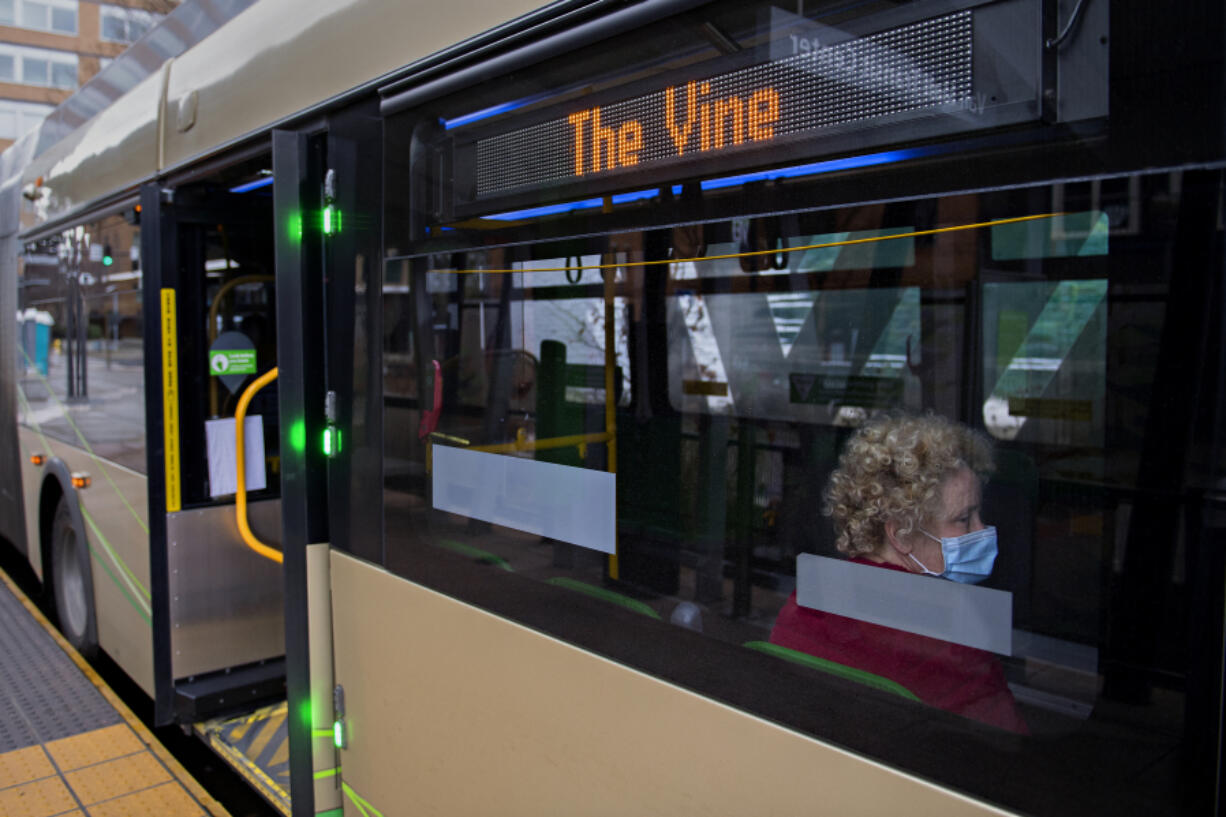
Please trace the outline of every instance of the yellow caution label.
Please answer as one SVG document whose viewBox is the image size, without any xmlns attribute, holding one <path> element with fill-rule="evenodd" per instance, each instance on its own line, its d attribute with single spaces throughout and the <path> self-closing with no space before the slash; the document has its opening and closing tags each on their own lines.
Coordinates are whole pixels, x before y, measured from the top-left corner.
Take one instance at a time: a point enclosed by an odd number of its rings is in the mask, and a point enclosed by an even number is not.
<svg viewBox="0 0 1226 817">
<path fill-rule="evenodd" d="M 166 507 L 167 513 L 181 511 L 181 472 L 179 438 L 179 416 L 178 407 L 179 399 L 177 365 L 177 338 L 176 293 L 174 289 L 161 289 L 161 313 L 163 368 L 163 412 Z"/>
</svg>

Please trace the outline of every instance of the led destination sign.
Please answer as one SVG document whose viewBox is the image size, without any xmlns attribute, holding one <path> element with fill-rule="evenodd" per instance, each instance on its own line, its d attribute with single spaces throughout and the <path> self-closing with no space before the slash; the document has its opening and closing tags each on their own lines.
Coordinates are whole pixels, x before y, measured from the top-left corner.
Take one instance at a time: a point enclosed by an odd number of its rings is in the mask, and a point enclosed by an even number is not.
<svg viewBox="0 0 1226 817">
<path fill-rule="evenodd" d="M 975 106 L 972 82 L 973 21 L 970 9 L 860 37 L 822 45 L 806 38 L 776 36 L 771 60 L 704 78 L 686 80 L 631 98 L 583 106 L 539 123 L 478 139 L 475 143 L 475 194 L 478 199 L 570 182 L 585 181 L 790 142 L 850 128 L 935 114 L 971 112 Z"/>
</svg>

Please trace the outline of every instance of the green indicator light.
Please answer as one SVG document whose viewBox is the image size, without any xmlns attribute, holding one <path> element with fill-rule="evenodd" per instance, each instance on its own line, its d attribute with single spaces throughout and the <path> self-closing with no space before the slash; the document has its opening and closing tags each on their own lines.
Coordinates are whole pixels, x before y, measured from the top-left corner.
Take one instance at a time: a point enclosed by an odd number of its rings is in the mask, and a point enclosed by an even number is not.
<svg viewBox="0 0 1226 817">
<path fill-rule="evenodd" d="M 343 722 L 338 720 L 334 722 L 333 733 L 334 744 L 337 749 L 345 747 Z"/>
<path fill-rule="evenodd" d="M 334 230 L 334 207 L 330 205 L 323 210 L 323 232 L 327 235 L 331 235 Z"/>
<path fill-rule="evenodd" d="M 306 444 L 306 437 L 305 424 L 304 420 L 296 420 L 291 425 L 289 431 L 289 440 L 292 448 L 297 452 L 304 452 Z"/>
<path fill-rule="evenodd" d="M 322 437 L 322 449 L 325 456 L 330 458 L 338 455 L 341 451 L 341 433 L 339 428 L 330 424 L 323 430 Z"/>
<path fill-rule="evenodd" d="M 289 219 L 289 236 L 292 240 L 301 241 L 303 237 L 303 221 L 301 213 L 292 213 Z"/>
<path fill-rule="evenodd" d="M 107 267 L 112 266 L 114 262 L 113 253 L 109 244 L 104 246 L 102 257 L 102 264 Z"/>
</svg>

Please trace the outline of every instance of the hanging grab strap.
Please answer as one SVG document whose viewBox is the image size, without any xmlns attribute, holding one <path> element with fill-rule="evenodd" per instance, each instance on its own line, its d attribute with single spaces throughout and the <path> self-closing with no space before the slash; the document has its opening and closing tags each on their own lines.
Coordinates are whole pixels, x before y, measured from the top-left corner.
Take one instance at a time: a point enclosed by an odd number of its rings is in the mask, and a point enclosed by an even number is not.
<svg viewBox="0 0 1226 817">
<path fill-rule="evenodd" d="M 252 532 L 248 524 L 245 469 L 245 419 L 248 405 L 258 391 L 278 377 L 278 368 L 274 367 L 251 383 L 244 391 L 240 398 L 235 412 L 236 480 L 236 517 L 239 533 L 246 545 L 262 556 L 278 563 L 283 563 L 283 556 L 281 552 L 259 541 Z"/>
</svg>

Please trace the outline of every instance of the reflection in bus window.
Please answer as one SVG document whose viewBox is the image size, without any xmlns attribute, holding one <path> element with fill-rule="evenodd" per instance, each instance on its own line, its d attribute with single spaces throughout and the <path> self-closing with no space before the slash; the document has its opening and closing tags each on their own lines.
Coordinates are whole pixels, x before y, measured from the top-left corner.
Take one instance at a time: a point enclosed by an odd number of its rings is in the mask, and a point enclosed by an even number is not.
<svg viewBox="0 0 1226 817">
<path fill-rule="evenodd" d="M 1180 683 L 1187 663 L 1174 648 L 1111 636 L 1128 616 L 1117 579 L 1137 547 L 1186 553 L 1185 527 L 1155 530 L 1150 463 L 1161 463 L 1148 386 L 1181 351 L 1166 344 L 1181 204 L 1161 219 L 1115 216 L 1092 202 L 1093 189 L 1070 184 L 849 207 L 602 232 L 583 215 L 569 237 L 515 239 L 512 228 L 495 249 L 489 231 L 448 234 L 467 250 L 392 259 L 385 270 L 385 523 L 389 569 L 628 662 L 675 643 L 660 627 L 684 627 L 705 639 L 761 652 L 754 688 L 769 697 L 784 674 L 776 658 L 811 671 L 811 695 L 788 703 L 803 708 L 829 699 L 831 674 L 895 696 L 888 712 L 912 725 L 980 721 L 1033 736 L 1022 747 L 1002 741 L 995 749 L 1026 761 L 1096 764 L 1100 749 L 1051 748 L 1069 738 L 1093 747 L 1128 745 L 1130 770 L 1143 766 L 1169 782 L 1182 724 Z M 919 669 L 918 704 L 864 675 L 890 676 L 850 659 L 836 671 L 793 654 L 843 663 L 828 650 L 768 643 L 782 611 L 796 613 L 802 563 L 837 557 L 836 532 L 820 514 L 824 490 L 854 429 L 896 415 L 945 417 L 992 440 L 995 470 L 982 486 L 981 520 L 995 527 L 999 554 L 978 590 L 1007 597 L 1009 648 L 985 657 L 963 642 L 926 633 L 945 653 L 969 650 L 1006 718 L 926 694 L 940 668 Z M 1134 184 L 1105 180 L 1098 189 L 1147 191 L 1170 202 L 1193 189 L 1161 173 Z M 1137 661 L 1144 666 L 1153 709 L 1109 696 Z M 1174 605 L 1145 626 L 1178 633 L 1181 607 Z M 1200 180 L 1202 196 L 1218 196 L 1219 174 Z M 440 372 L 437 425 L 422 422 L 436 406 L 435 362 Z M 572 528 L 548 526 L 562 516 L 581 520 Z M 672 214 L 661 189 L 662 224 Z M 1059 197 L 1061 210 L 1040 209 Z"/>
<path fill-rule="evenodd" d="M 871 410 L 905 406 L 919 408 L 915 378 L 907 366 L 908 356 L 920 340 L 919 288 L 860 290 L 802 291 L 760 294 L 704 294 L 676 286 L 670 302 L 670 370 L 678 374 L 669 380 L 672 405 L 682 410 L 745 414 L 761 418 L 839 424 L 851 423 Z"/>
<path fill-rule="evenodd" d="M 146 468 L 143 322 L 139 227 L 119 214 L 96 222 L 72 228 L 43 243 L 45 252 L 28 256 L 21 302 L 31 330 L 42 320 L 47 348 L 40 348 L 34 331 L 30 332 L 31 345 L 23 344 L 18 400 L 24 422 L 41 432 L 143 474 Z"/>
</svg>

